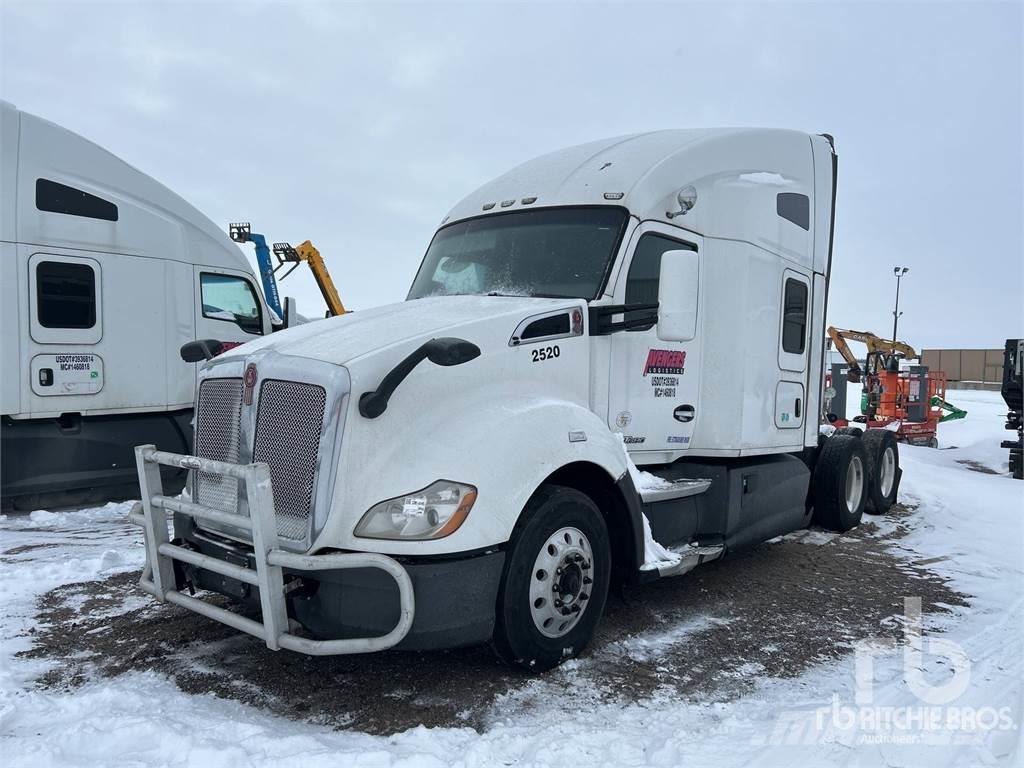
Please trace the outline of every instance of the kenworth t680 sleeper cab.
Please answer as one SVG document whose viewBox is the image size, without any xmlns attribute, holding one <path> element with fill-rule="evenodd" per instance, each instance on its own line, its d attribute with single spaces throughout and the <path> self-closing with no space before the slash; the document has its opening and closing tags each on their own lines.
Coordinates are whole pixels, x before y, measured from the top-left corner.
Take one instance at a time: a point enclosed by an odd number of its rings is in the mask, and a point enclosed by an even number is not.
<svg viewBox="0 0 1024 768">
<path fill-rule="evenodd" d="M 195 457 L 136 448 L 143 498 L 132 518 L 146 528 L 147 564 L 142 584 L 151 594 L 263 638 L 268 646 L 319 655 L 491 642 L 503 660 L 535 670 L 548 669 L 585 648 L 602 613 L 610 580 L 644 581 L 680 574 L 729 552 L 808 525 L 812 520 L 841 531 L 857 525 L 865 508 L 884 513 L 896 496 L 900 475 L 897 447 L 889 431 L 822 436 L 819 424 L 836 168 L 831 138 L 781 129 L 663 130 L 568 148 L 524 164 L 465 198 L 445 217 L 428 248 L 406 301 L 280 332 L 219 355 L 201 368 L 195 412 Z M 160 464 L 192 469 L 188 498 L 165 496 L 159 484 Z M 232 596 L 243 608 L 232 612 L 187 593 L 195 587 Z"/>
<path fill-rule="evenodd" d="M 79 135 L 0 100 L 0 486 L 0 508 L 27 510 L 135 497 L 138 492 L 133 446 L 140 442 L 158 442 L 165 450 L 191 451 L 191 423 L 197 376 L 196 367 L 179 358 L 182 343 L 215 336 L 227 347 L 272 332 L 271 317 L 251 267 L 236 245 L 203 214 L 152 178 Z M 185 473 L 170 468 L 163 474 L 169 490 L 184 486 Z"/>
</svg>

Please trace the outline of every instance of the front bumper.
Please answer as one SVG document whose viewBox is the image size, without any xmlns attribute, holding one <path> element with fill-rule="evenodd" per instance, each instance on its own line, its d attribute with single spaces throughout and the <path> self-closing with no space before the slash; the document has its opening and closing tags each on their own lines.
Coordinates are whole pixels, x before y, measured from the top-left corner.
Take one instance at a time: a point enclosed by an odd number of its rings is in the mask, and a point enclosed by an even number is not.
<svg viewBox="0 0 1024 768">
<path fill-rule="evenodd" d="M 139 586 L 162 602 L 173 603 L 263 639 L 271 650 L 287 649 L 313 655 L 330 655 L 370 652 L 390 648 L 401 642 L 412 628 L 415 616 L 415 599 L 412 581 L 406 569 L 393 558 L 374 553 L 336 553 L 309 555 L 286 552 L 278 547 L 269 468 L 263 463 L 240 465 L 157 451 L 151 444 L 135 448 L 143 511 L 132 510 L 131 521 L 143 526 L 147 561 Z M 396 621 L 389 631 L 373 636 L 353 636 L 330 639 L 313 639 L 290 633 L 285 574 L 340 573 L 355 569 L 377 571 L 397 589 Z M 162 495 L 160 464 L 232 477 L 244 483 L 250 516 L 224 512 Z M 252 532 L 251 558 L 242 564 L 169 542 L 167 512 L 232 526 Z M 179 592 L 175 569 L 175 561 L 253 588 L 261 615 L 261 622 Z"/>
<path fill-rule="evenodd" d="M 480 554 L 447 558 L 402 557 L 399 562 L 412 583 L 416 611 L 409 631 L 394 647 L 401 650 L 427 650 L 465 646 L 486 642 L 493 634 L 496 598 L 504 562 L 504 551 L 491 551 Z M 396 581 L 386 572 L 371 567 L 321 571 L 315 574 L 283 568 L 288 617 L 316 638 L 335 639 L 382 635 L 398 623 L 402 603 Z M 175 515 L 175 535 L 182 545 L 214 559 L 255 567 L 252 548 L 196 528 L 191 518 Z M 178 562 L 176 572 L 179 590 L 191 586 L 228 596 L 248 610 L 259 610 L 259 589 L 213 571 Z"/>
</svg>

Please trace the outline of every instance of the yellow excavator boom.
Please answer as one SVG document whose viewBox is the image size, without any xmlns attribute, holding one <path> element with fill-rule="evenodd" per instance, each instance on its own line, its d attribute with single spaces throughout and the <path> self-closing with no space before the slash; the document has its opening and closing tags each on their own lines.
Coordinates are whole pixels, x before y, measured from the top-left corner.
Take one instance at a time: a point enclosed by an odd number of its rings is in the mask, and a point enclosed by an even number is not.
<svg viewBox="0 0 1024 768">
<path fill-rule="evenodd" d="M 859 382 L 863 372 L 856 358 L 847 344 L 847 339 L 864 343 L 869 353 L 880 352 L 890 352 L 897 353 L 908 359 L 914 359 L 919 356 L 911 346 L 903 342 L 884 339 L 870 332 L 845 329 L 838 329 L 829 325 L 827 332 L 833 343 L 834 348 L 840 353 L 849 366 L 848 379 L 853 382 Z"/>
</svg>

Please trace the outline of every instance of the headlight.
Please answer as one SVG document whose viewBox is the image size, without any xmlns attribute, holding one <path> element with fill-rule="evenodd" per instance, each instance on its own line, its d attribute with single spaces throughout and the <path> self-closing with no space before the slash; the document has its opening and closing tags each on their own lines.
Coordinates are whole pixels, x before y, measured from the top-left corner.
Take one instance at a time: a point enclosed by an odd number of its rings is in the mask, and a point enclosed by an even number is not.
<svg viewBox="0 0 1024 768">
<path fill-rule="evenodd" d="M 367 538 L 412 540 L 437 539 L 445 537 L 455 532 L 465 520 L 476 499 L 477 489 L 473 486 L 449 481 L 439 480 L 422 490 L 378 503 L 369 509 L 357 525 L 354 532 L 356 536 Z"/>
</svg>

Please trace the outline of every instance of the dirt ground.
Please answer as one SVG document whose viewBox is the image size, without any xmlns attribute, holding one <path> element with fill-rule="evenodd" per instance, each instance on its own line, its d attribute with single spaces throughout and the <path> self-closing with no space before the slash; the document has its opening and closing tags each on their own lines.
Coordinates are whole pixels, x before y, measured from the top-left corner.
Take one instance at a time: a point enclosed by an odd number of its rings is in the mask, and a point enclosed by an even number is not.
<svg viewBox="0 0 1024 768">
<path fill-rule="evenodd" d="M 429 653 L 391 652 L 372 655 L 314 658 L 288 652 L 271 653 L 260 641 L 177 607 L 157 604 L 137 589 L 138 573 L 120 574 L 104 581 L 66 586 L 41 596 L 33 647 L 25 655 L 55 662 L 38 685 L 54 688 L 76 687 L 90 680 L 150 669 L 166 675 L 187 693 L 208 693 L 245 702 L 286 717 L 378 734 L 398 732 L 417 725 L 486 727 L 512 713 L 529 713 L 536 705 L 564 701 L 566 708 L 580 709 L 602 702 L 638 702 L 657 694 L 697 701 L 721 701 L 741 695 L 765 677 L 793 677 L 810 666 L 849 654 L 853 642 L 864 637 L 897 635 L 903 596 L 920 596 L 925 614 L 940 613 L 966 601 L 927 568 L 928 562 L 908 562 L 889 551 L 902 535 L 901 527 L 883 536 L 867 517 L 865 525 L 841 537 L 808 530 L 745 551 L 682 576 L 612 594 L 597 636 L 582 657 L 538 679 L 500 665 L 487 647 Z M 910 512 L 897 506 L 889 514 L 898 520 Z"/>
</svg>

